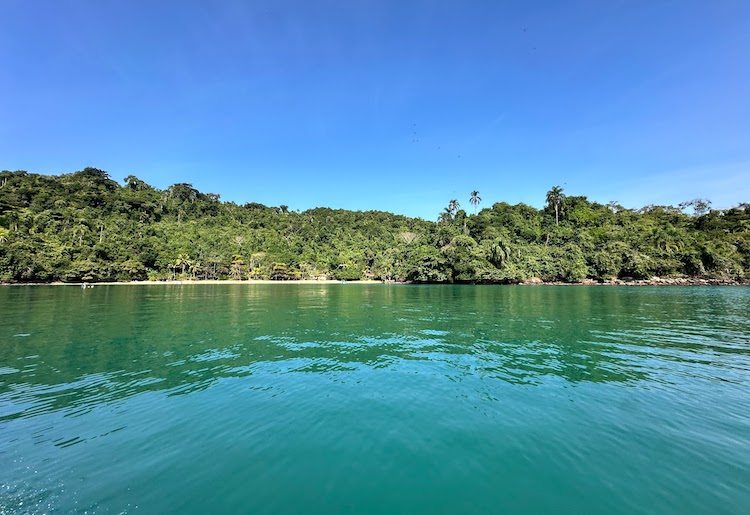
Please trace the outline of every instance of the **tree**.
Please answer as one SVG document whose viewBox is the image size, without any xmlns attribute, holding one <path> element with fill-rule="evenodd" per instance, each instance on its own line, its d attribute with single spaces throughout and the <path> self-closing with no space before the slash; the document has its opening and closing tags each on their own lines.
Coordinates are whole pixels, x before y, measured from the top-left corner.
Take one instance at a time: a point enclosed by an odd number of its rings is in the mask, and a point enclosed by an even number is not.
<svg viewBox="0 0 750 515">
<path fill-rule="evenodd" d="M 491 240 L 487 239 L 482 241 L 482 246 L 485 252 L 485 257 L 490 263 L 499 268 L 503 266 L 511 256 L 511 249 L 507 241 L 502 238 L 495 238 Z"/>
<path fill-rule="evenodd" d="M 475 190 L 471 192 L 470 203 L 474 206 L 475 210 L 475 214 L 476 214 L 477 206 L 481 201 L 482 200 L 480 196 L 479 195 L 479 191 Z"/>
<path fill-rule="evenodd" d="M 234 255 L 232 259 L 231 275 L 234 280 L 241 280 L 243 275 L 244 267 L 244 261 L 240 255 Z"/>
<path fill-rule="evenodd" d="M 196 277 L 197 272 L 202 269 L 202 263 L 199 261 L 191 261 L 189 264 L 189 269 L 188 269 L 190 273 L 192 278 L 195 279 Z"/>
<path fill-rule="evenodd" d="M 189 255 L 183 253 L 178 255 L 174 262 L 174 268 L 181 267 L 181 273 L 183 276 L 185 272 L 185 268 L 191 266 L 192 261 Z"/>
<path fill-rule="evenodd" d="M 707 214 L 710 210 L 711 205 L 711 201 L 707 199 L 698 198 L 683 202 L 678 205 L 680 210 L 684 211 L 688 207 L 693 207 L 693 214 L 696 216 L 701 216 Z"/>
<path fill-rule="evenodd" d="M 449 203 L 447 209 L 446 207 L 446 212 L 452 217 L 454 216 L 456 212 L 460 209 L 460 205 L 458 201 L 456 199 L 452 199 Z"/>
<path fill-rule="evenodd" d="M 565 196 L 562 188 L 558 186 L 554 186 L 551 190 L 547 191 L 546 200 L 549 206 L 553 207 L 555 214 L 555 219 L 556 225 L 559 225 L 559 213 L 562 207 L 565 200 Z"/>
<path fill-rule="evenodd" d="M 168 269 L 172 270 L 172 280 L 176 280 L 176 270 L 180 265 L 180 264 L 176 258 L 175 260 L 169 261 L 167 265 Z"/>
<path fill-rule="evenodd" d="M 126 184 L 127 188 L 136 191 L 140 191 L 145 189 L 149 186 L 145 182 L 139 179 L 133 175 L 128 175 L 124 180 Z"/>
<path fill-rule="evenodd" d="M 448 208 L 445 208 L 444 212 L 440 213 L 439 217 L 438 218 L 438 223 L 445 224 L 449 224 L 451 220 L 451 216 L 449 211 Z"/>
<path fill-rule="evenodd" d="M 79 245 L 83 245 L 83 239 L 85 235 L 89 232 L 89 227 L 85 224 L 83 220 L 79 220 L 75 226 L 71 230 L 73 237 L 77 236 Z"/>
<path fill-rule="evenodd" d="M 113 280 L 176 278 L 178 270 L 183 278 L 295 279 L 314 276 L 407 280 L 427 282 L 518 282 L 535 276 L 544 280 L 578 281 L 583 279 L 642 278 L 680 274 L 746 281 L 750 273 L 750 203 L 723 210 L 711 209 L 707 200 L 695 199 L 683 205 L 683 210 L 670 206 L 649 206 L 640 210 L 625 209 L 616 203 L 598 204 L 580 196 L 564 196 L 559 185 L 548 192 L 544 210 L 498 202 L 478 216 L 479 191 L 470 192 L 477 216 L 468 217 L 454 198 L 440 215 L 439 223 L 377 211 L 357 212 L 319 207 L 300 213 L 255 203 L 241 205 L 221 201 L 218 195 L 202 193 L 183 182 L 162 191 L 130 176 L 120 185 L 97 168 L 56 176 L 0 171 L 0 281 Z"/>
<path fill-rule="evenodd" d="M 447 224 L 451 222 L 456 214 L 460 208 L 460 204 L 456 199 L 452 199 L 447 206 L 439 216 L 438 222 Z"/>
<path fill-rule="evenodd" d="M 232 240 L 238 247 L 238 252 L 241 253 L 242 251 L 242 247 L 246 240 L 246 238 L 242 235 L 240 234 L 235 236 Z"/>
</svg>

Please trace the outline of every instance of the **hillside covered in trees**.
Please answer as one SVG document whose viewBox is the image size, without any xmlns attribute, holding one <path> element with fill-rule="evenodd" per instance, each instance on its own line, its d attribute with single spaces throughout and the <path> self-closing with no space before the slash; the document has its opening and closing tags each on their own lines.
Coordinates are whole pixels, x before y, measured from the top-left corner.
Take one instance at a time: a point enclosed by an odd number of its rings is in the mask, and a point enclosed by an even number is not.
<svg viewBox="0 0 750 515">
<path fill-rule="evenodd" d="M 616 278 L 642 279 L 679 275 L 735 281 L 750 276 L 750 203 L 726 210 L 710 210 L 710 203 L 699 199 L 676 206 L 650 206 L 632 211 L 613 202 L 605 205 L 588 201 L 585 196 L 566 196 L 558 186 L 546 193 L 546 208 L 539 210 L 524 204 L 510 205 L 501 201 L 480 210 L 481 198 L 476 190 L 466 199 L 477 213 L 469 214 L 453 199 L 434 222 L 377 211 L 355 212 L 320 207 L 302 212 L 254 203 L 221 202 L 218 194 L 199 192 L 189 184 L 175 184 L 162 191 L 131 175 L 122 186 L 102 170 L 87 168 L 76 173 L 48 176 L 18 171 L 0 171 L 0 282 L 167 280 L 172 278 L 289 280 L 326 277 L 345 280 L 369 279 L 423 282 L 516 283 L 536 277 L 544 281 L 580 282 L 587 279 L 604 281 Z"/>
</svg>

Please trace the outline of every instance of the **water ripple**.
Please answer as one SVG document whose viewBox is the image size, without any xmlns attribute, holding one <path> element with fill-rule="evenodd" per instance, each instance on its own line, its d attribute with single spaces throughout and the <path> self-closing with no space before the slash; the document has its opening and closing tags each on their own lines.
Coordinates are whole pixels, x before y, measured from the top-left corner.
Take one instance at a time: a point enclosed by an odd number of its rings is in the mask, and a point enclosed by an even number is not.
<svg viewBox="0 0 750 515">
<path fill-rule="evenodd" d="M 558 511 L 627 513 L 649 511 L 735 512 L 750 502 L 745 488 L 750 468 L 750 295 L 747 290 L 560 288 L 339 287 L 247 288 L 96 288 L 83 297 L 66 289 L 0 290 L 0 415 L 0 460 L 8 465 L 0 474 L 0 511 L 31 511 L 132 510 L 135 498 L 151 512 L 183 510 L 222 511 L 202 499 L 221 499 L 223 511 L 302 511 L 326 493 L 329 511 L 362 511 L 361 506 L 378 506 L 383 511 L 433 512 Z M 358 501 L 348 504 L 339 492 L 355 493 Z M 294 497 L 287 494 L 289 484 L 300 485 Z M 116 463 L 118 480 L 107 479 Z"/>
</svg>

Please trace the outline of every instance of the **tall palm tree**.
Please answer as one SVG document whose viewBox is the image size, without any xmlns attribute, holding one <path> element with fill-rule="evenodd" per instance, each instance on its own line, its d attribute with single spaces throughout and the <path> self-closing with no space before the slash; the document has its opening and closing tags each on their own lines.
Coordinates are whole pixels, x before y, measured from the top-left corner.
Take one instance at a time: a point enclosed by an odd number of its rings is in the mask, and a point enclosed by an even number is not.
<svg viewBox="0 0 750 515">
<path fill-rule="evenodd" d="M 470 193 L 471 197 L 470 198 L 470 203 L 473 205 L 475 210 L 475 215 L 477 210 L 477 206 L 481 201 L 482 200 L 479 195 L 479 191 L 475 190 Z"/>
<path fill-rule="evenodd" d="M 447 208 L 448 213 L 452 216 L 460 209 L 460 205 L 458 201 L 456 199 L 452 199 L 449 203 L 448 207 Z"/>
<path fill-rule="evenodd" d="M 564 202 L 565 198 L 562 187 L 555 186 L 547 192 L 546 199 L 547 204 L 554 208 L 556 225 L 559 225 L 559 213 Z"/>
</svg>

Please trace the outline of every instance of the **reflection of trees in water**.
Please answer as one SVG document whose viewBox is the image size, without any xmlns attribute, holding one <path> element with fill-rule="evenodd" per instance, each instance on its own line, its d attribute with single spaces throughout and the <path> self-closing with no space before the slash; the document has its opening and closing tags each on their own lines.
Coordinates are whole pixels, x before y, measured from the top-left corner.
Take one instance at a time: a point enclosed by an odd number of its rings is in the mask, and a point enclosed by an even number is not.
<svg viewBox="0 0 750 515">
<path fill-rule="evenodd" d="M 632 382 L 652 379 L 654 369 L 646 361 L 653 358 L 681 363 L 702 362 L 701 352 L 721 353 L 748 356 L 745 321 L 734 312 L 748 308 L 747 296 L 730 299 L 712 292 L 694 295 L 678 289 L 551 287 L 350 286 L 258 285 L 103 287 L 84 291 L 67 288 L 16 289 L 14 293 L 15 316 L 33 333 L 30 338 L 14 339 L 0 348 L 0 357 L 6 369 L 0 387 L 0 421 L 60 410 L 78 413 L 150 390 L 182 395 L 206 389 L 218 380 L 251 376 L 265 378 L 293 372 L 326 375 L 337 381 L 342 374 L 392 369 L 416 360 L 425 362 L 425 370 L 456 381 L 467 377 L 533 385 L 555 376 L 570 382 Z M 263 387 L 275 388 L 272 379 Z"/>
</svg>

